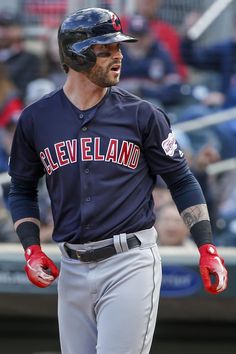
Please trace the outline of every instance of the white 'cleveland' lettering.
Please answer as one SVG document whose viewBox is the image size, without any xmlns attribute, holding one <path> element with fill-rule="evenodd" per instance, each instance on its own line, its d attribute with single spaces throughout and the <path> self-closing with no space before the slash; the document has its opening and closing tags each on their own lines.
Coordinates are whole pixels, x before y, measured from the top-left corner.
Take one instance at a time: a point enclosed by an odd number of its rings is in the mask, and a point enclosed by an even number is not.
<svg viewBox="0 0 236 354">
<path fill-rule="evenodd" d="M 44 148 L 40 153 L 40 158 L 45 168 L 46 172 L 50 175 L 59 168 L 78 161 L 78 146 L 80 147 L 81 161 L 102 161 L 116 163 L 127 167 L 131 169 L 136 169 L 140 158 L 140 150 L 139 146 L 124 140 L 120 145 L 118 139 L 110 139 L 104 150 L 104 153 L 101 152 L 101 145 L 105 146 L 100 137 L 91 138 L 91 137 L 61 141 L 54 144 L 54 151 L 50 151 L 48 147 Z M 55 155 L 55 160 L 51 157 Z"/>
</svg>

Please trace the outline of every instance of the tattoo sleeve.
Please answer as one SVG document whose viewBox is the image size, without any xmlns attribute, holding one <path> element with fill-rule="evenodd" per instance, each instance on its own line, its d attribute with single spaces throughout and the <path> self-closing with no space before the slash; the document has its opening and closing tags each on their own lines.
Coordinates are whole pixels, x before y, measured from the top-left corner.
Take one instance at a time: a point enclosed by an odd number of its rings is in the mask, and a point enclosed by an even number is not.
<svg viewBox="0 0 236 354">
<path fill-rule="evenodd" d="M 209 222 L 209 216 L 207 206 L 206 204 L 198 204 L 187 208 L 180 213 L 182 214 L 180 214 L 185 224 L 188 228 L 190 230 L 194 224 L 198 223 L 199 221 L 208 220 Z"/>
</svg>

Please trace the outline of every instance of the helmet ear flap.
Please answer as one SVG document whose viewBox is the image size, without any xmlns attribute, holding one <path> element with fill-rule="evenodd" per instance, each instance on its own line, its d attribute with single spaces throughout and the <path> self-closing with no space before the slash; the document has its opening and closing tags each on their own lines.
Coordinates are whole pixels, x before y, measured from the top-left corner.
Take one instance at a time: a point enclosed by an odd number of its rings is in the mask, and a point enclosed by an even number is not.
<svg viewBox="0 0 236 354">
<path fill-rule="evenodd" d="M 67 63 L 70 67 L 76 71 L 80 72 L 84 72 L 87 71 L 95 65 L 96 61 L 96 56 L 92 49 L 90 48 L 88 48 L 83 50 L 78 54 L 74 52 L 70 52 L 69 59 L 67 56 Z"/>
<path fill-rule="evenodd" d="M 97 59 L 95 54 L 91 48 L 87 48 L 87 49 L 81 51 L 79 55 L 78 54 L 78 59 L 81 60 L 81 65 L 86 66 L 86 65 L 88 66 L 87 70 L 88 69 L 96 64 L 96 59 Z"/>
</svg>

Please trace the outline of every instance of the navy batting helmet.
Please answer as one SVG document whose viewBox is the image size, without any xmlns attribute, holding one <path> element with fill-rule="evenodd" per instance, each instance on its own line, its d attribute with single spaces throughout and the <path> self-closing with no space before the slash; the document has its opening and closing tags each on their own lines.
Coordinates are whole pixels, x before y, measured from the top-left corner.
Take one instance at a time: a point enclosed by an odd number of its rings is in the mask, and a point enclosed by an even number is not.
<svg viewBox="0 0 236 354">
<path fill-rule="evenodd" d="M 119 42 L 135 42 L 136 39 L 127 35 L 123 34 L 120 20 L 116 14 L 110 10 L 99 8 L 89 8 L 85 9 L 81 9 L 67 17 L 62 23 L 58 31 L 58 40 L 60 57 L 62 65 L 67 72 L 69 67 L 78 72 L 86 71 L 94 66 L 96 62 L 96 56 L 90 47 L 94 44 L 107 44 Z"/>
</svg>

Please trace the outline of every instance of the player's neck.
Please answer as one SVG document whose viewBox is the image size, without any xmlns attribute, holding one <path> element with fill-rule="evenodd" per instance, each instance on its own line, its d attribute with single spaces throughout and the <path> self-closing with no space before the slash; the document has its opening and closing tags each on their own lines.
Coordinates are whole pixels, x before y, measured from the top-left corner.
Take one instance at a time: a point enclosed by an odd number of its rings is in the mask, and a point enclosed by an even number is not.
<svg viewBox="0 0 236 354">
<path fill-rule="evenodd" d="M 107 92 L 107 88 L 103 88 L 98 86 L 94 84 L 81 74 L 80 76 L 72 79 L 72 77 L 68 77 L 63 87 L 64 93 L 68 98 L 75 106 L 81 110 L 85 110 L 90 108 L 94 106 L 101 101 Z"/>
</svg>

